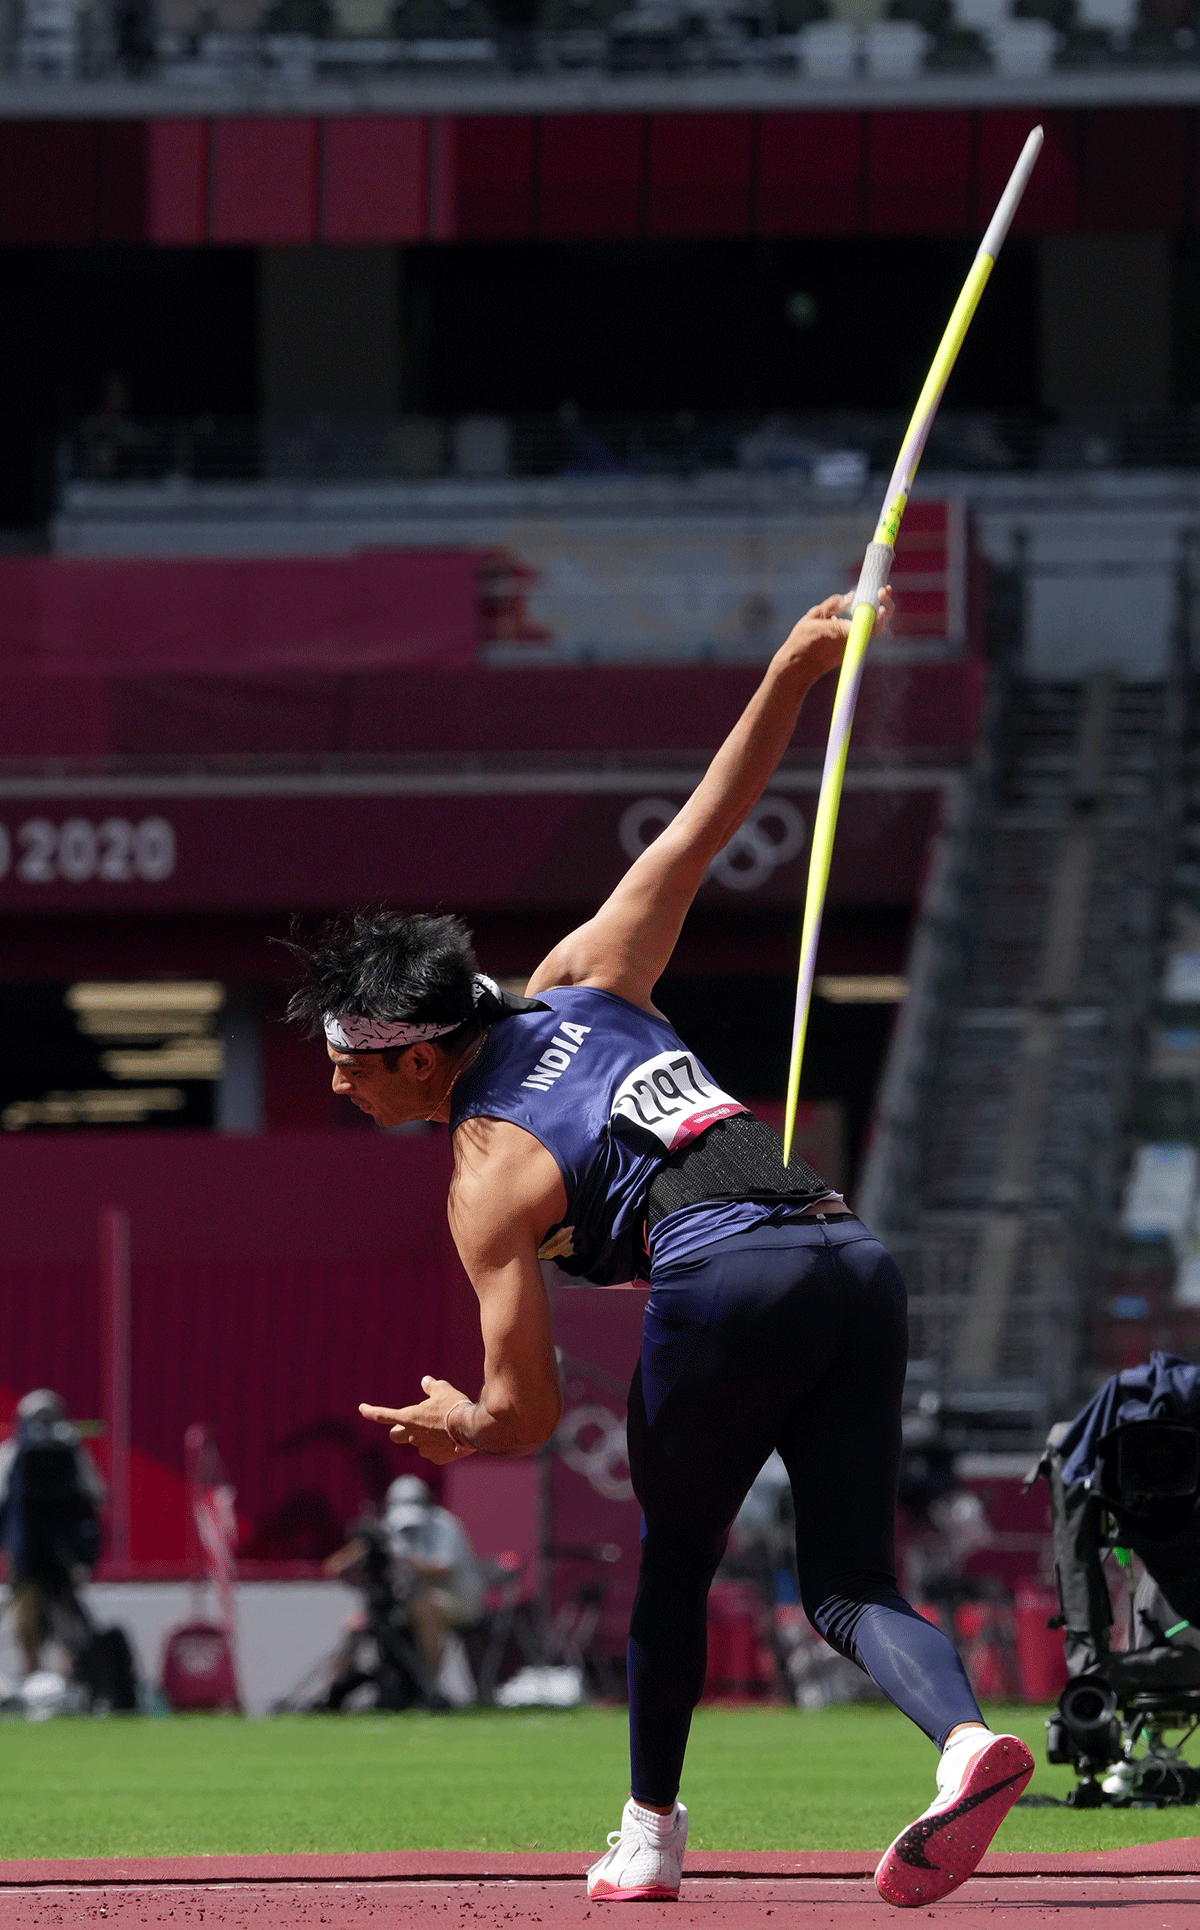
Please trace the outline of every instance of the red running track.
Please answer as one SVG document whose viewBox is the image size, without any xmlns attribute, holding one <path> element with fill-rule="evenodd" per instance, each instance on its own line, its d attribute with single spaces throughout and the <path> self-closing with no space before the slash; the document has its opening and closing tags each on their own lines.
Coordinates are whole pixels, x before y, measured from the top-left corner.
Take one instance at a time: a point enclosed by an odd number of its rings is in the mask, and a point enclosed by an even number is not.
<svg viewBox="0 0 1200 1930">
<path fill-rule="evenodd" d="M 382 1853 L 372 1855 L 0 1862 L 0 1927 L 103 1925 L 109 1930 L 131 1930 L 142 1925 L 210 1925 L 215 1930 L 365 1929 L 376 1920 L 398 1930 L 534 1930 L 601 1926 L 617 1910 L 615 1929 L 657 1913 L 663 1905 L 588 1905 L 582 1880 L 590 1855 Z M 1200 1839 L 1193 1838 L 1094 1854 L 990 1854 L 964 1889 L 933 1909 L 913 1912 L 913 1918 L 935 1917 L 948 1930 L 1037 1924 L 1100 1908 L 1119 1930 L 1195 1930 L 1200 1921 Z M 680 1902 L 667 1908 L 670 1930 L 780 1930 L 796 1924 L 839 1930 L 870 1930 L 897 1922 L 897 1912 L 879 1900 L 869 1879 L 875 1857 L 847 1852 L 690 1856 Z"/>
<path fill-rule="evenodd" d="M 0 1928 L 103 1925 L 114 1930 L 161 1924 L 180 1930 L 204 1924 L 215 1930 L 363 1930 L 377 1922 L 391 1930 L 577 1930 L 598 1930 L 615 1910 L 616 1924 L 644 1922 L 664 1906 L 649 1903 L 630 1906 L 588 1905 L 582 1879 L 591 1855 L 380 1853 L 371 1855 L 0 1862 Z M 931 1910 L 912 1912 L 914 1919 L 933 1917 L 947 1930 L 1031 1926 L 1097 1909 L 1118 1930 L 1196 1930 L 1200 1922 L 1200 1837 L 1092 1854 L 989 1854 L 964 1889 Z M 876 1859 L 867 1853 L 690 1855 L 680 1903 L 667 1908 L 672 1930 L 791 1930 L 792 1925 L 861 1930 L 897 1924 L 897 1912 L 879 1900 L 869 1879 Z"/>
</svg>

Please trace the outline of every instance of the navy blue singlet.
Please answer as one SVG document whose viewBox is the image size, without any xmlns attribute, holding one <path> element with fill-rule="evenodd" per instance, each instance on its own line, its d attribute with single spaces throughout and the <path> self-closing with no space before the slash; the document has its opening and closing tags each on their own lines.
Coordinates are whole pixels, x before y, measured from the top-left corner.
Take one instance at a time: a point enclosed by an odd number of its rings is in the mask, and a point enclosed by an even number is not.
<svg viewBox="0 0 1200 1930">
<path fill-rule="evenodd" d="M 675 1261 L 712 1241 L 762 1222 L 771 1210 L 759 1203 L 729 1200 L 687 1207 L 659 1221 L 646 1248 L 645 1209 L 650 1182 L 662 1160 L 719 1120 L 748 1110 L 722 1089 L 664 1019 L 646 1012 L 614 994 L 590 987 L 567 987 L 538 994 L 549 1010 L 520 1013 L 493 1027 L 479 1056 L 453 1086 L 450 1131 L 474 1116 L 517 1123 L 542 1143 L 555 1159 L 567 1191 L 567 1212 L 561 1224 L 547 1230 L 540 1257 L 554 1259 L 561 1269 L 599 1285 L 648 1276 L 651 1262 Z"/>
</svg>

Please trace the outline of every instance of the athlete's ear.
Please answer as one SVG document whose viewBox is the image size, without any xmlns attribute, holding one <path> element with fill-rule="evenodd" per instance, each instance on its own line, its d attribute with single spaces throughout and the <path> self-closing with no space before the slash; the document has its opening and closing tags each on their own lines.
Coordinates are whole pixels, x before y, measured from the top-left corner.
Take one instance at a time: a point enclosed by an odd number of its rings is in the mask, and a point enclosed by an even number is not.
<svg viewBox="0 0 1200 1930">
<path fill-rule="evenodd" d="M 410 1070 L 418 1079 L 427 1080 L 436 1072 L 442 1055 L 432 1042 L 422 1041 L 409 1046 L 407 1054 L 407 1062 Z"/>
</svg>

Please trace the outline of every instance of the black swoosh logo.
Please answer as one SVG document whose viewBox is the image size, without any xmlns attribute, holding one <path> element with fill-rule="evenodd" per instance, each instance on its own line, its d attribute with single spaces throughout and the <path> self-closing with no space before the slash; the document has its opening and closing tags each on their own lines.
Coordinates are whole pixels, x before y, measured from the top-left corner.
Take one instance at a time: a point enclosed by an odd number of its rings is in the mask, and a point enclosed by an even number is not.
<svg viewBox="0 0 1200 1930">
<path fill-rule="evenodd" d="M 921 1869 L 936 1869 L 924 1854 L 924 1846 L 949 1824 L 957 1820 L 1013 1784 L 1027 1777 L 1029 1772 L 1025 1767 L 1010 1776 L 973 1795 L 965 1797 L 949 1810 L 911 1826 L 902 1836 L 894 1847 L 894 1854 L 909 1867 Z"/>
</svg>

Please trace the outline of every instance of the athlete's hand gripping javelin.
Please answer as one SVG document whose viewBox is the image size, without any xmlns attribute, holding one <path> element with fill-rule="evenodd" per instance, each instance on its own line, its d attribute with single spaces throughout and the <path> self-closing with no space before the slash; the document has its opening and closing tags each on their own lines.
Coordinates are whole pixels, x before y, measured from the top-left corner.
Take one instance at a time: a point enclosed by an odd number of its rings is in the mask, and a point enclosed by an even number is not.
<svg viewBox="0 0 1200 1930">
<path fill-rule="evenodd" d="M 548 1440 L 558 1423 L 562 1405 L 549 1309 L 537 1254 L 547 1231 L 564 1220 L 568 1199 L 555 1159 L 534 1136 L 510 1121 L 471 1117 L 454 1133 L 454 1170 L 448 1210 L 454 1240 L 479 1301 L 485 1352 L 485 1380 L 478 1400 L 441 1379 L 423 1378 L 424 1400 L 399 1408 L 362 1404 L 364 1417 L 390 1429 L 391 1438 L 440 1464 L 475 1449 L 502 1455 L 527 1454 Z M 844 613 L 853 597 L 835 594 L 805 613 L 770 663 L 756 692 L 678 815 L 636 860 L 595 915 L 557 944 L 530 977 L 528 996 L 564 986 L 595 986 L 653 1013 L 652 991 L 669 963 L 685 918 L 712 862 L 757 803 L 790 744 L 802 704 L 813 684 L 841 662 L 850 627 Z M 387 1127 L 420 1118 L 448 1121 L 452 1085 L 470 1059 L 451 1060 L 432 1042 L 408 1046 L 391 1073 L 377 1055 L 336 1055 L 333 1086 Z M 891 590 L 883 590 L 879 619 L 891 613 Z"/>
</svg>

